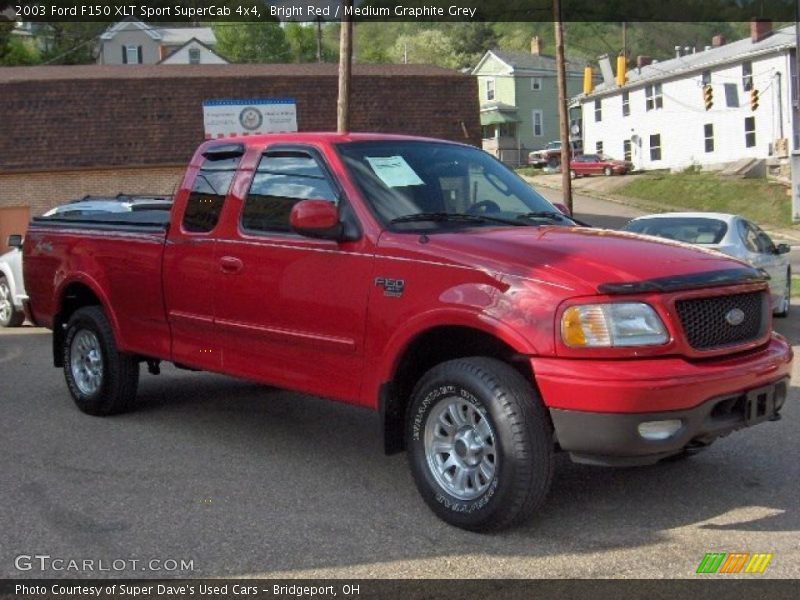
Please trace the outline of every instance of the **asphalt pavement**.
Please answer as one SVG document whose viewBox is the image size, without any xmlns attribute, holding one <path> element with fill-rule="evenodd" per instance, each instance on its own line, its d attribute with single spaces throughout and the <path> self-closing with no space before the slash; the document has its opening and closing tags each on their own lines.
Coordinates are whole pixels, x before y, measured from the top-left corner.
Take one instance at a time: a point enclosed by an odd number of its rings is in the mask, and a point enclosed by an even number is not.
<svg viewBox="0 0 800 600">
<path fill-rule="evenodd" d="M 160 377 L 142 373 L 138 409 L 121 417 L 95 418 L 80 413 L 71 401 L 60 370 L 52 368 L 49 331 L 27 327 L 0 332 L 0 577 L 84 576 L 90 574 L 39 569 L 39 563 L 18 557 L 42 555 L 68 560 L 94 560 L 122 567 L 94 575 L 146 577 L 258 576 L 263 577 L 693 577 L 700 560 L 709 552 L 766 552 L 775 554 L 763 577 L 800 577 L 800 462 L 796 459 L 800 418 L 797 364 L 783 420 L 733 434 L 690 459 L 640 468 L 608 469 L 572 464 L 566 456 L 558 456 L 552 492 L 542 511 L 523 528 L 491 535 L 467 533 L 438 521 L 417 495 L 403 455 L 384 457 L 377 417 L 369 411 L 209 374 L 184 372 L 167 366 Z M 800 343 L 800 309 L 794 309 L 790 318 L 775 323 L 797 348 Z"/>
</svg>

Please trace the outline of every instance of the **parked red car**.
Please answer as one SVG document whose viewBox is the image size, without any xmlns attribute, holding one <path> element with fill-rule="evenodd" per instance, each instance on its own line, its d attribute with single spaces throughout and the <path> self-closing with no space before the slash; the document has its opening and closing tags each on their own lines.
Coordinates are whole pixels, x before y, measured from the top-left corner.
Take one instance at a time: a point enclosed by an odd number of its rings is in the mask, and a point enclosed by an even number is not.
<svg viewBox="0 0 800 600">
<path fill-rule="evenodd" d="M 599 175 L 601 174 L 607 176 L 627 174 L 633 170 L 632 163 L 625 161 L 616 160 L 602 154 L 583 154 L 572 159 L 570 163 L 570 174 L 573 179 L 580 176 Z"/>
<path fill-rule="evenodd" d="M 207 141 L 194 153 L 168 218 L 164 212 L 33 219 L 22 250 L 32 320 L 53 330 L 53 357 L 78 408 L 91 415 L 110 415 L 134 408 L 141 364 L 157 375 L 162 360 L 183 368 L 221 373 L 366 407 L 379 415 L 387 453 L 407 449 L 411 470 L 423 500 L 445 521 L 470 530 L 494 530 L 520 522 L 542 505 L 551 484 L 555 451 L 567 451 L 575 461 L 601 465 L 649 464 L 708 444 L 736 430 L 777 420 L 787 396 L 793 350 L 773 331 L 766 274 L 731 258 L 669 241 L 579 227 L 500 162 L 474 147 L 448 142 L 390 135 L 301 133 Z"/>
</svg>

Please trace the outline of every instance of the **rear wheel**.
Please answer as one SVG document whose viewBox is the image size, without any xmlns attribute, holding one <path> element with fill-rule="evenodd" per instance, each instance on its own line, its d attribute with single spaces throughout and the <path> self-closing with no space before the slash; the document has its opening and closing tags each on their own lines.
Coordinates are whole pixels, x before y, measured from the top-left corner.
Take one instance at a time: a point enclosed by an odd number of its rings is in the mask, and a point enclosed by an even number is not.
<svg viewBox="0 0 800 600">
<path fill-rule="evenodd" d="M 406 433 L 410 465 L 419 492 L 436 515 L 452 525 L 474 531 L 498 530 L 524 521 L 543 503 L 551 484 L 553 451 L 552 426 L 540 398 L 529 382 L 507 364 L 488 358 L 467 358 L 445 362 L 431 369 L 420 381 L 413 392 Z"/>
<path fill-rule="evenodd" d="M 24 313 L 18 310 L 14 306 L 11 291 L 7 280 L 5 276 L 0 276 L 0 327 L 19 327 L 24 321 Z"/>
<path fill-rule="evenodd" d="M 791 300 L 791 270 L 787 270 L 786 280 L 784 288 L 784 293 L 781 299 L 781 304 L 774 313 L 774 316 L 778 318 L 785 318 L 789 315 Z"/>
<path fill-rule="evenodd" d="M 612 167 L 605 167 L 603 171 L 604 175 L 607 176 L 612 176 L 613 174 L 613 170 L 610 168 Z"/>
<path fill-rule="evenodd" d="M 577 178 L 577 174 L 574 170 L 570 170 L 570 176 L 573 180 Z"/>
<path fill-rule="evenodd" d="M 78 309 L 69 320 L 63 346 L 63 359 L 65 378 L 73 399 L 80 410 L 90 415 L 103 416 L 124 412 L 132 406 L 137 393 L 139 373 L 139 364 L 136 357 L 118 351 L 111 326 L 101 308 L 93 306 Z"/>
</svg>

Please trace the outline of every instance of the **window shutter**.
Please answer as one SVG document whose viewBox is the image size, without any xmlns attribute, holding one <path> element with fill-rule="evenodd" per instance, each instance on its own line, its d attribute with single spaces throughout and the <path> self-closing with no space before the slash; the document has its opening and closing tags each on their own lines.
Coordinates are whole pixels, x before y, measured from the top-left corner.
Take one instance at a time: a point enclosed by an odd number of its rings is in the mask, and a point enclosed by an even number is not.
<svg viewBox="0 0 800 600">
<path fill-rule="evenodd" d="M 138 46 L 137 50 L 138 52 L 138 64 L 143 64 L 143 51 L 142 46 Z"/>
<path fill-rule="evenodd" d="M 127 64 L 128 63 L 127 56 L 127 47 L 123 45 L 122 48 L 122 56 L 123 64 Z"/>
</svg>

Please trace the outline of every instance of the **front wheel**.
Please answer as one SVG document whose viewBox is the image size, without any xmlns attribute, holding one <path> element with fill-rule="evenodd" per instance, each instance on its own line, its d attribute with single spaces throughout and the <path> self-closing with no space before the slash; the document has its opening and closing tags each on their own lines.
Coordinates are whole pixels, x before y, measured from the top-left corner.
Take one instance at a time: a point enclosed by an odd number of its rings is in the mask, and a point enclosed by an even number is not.
<svg viewBox="0 0 800 600">
<path fill-rule="evenodd" d="M 613 170 L 609 167 L 605 167 L 603 173 L 604 171 L 604 175 L 608 177 L 613 175 Z"/>
<path fill-rule="evenodd" d="M 574 180 L 575 179 L 577 178 L 577 174 L 576 171 L 572 170 L 570 170 L 570 178 Z"/>
<path fill-rule="evenodd" d="M 118 351 L 112 328 L 102 309 L 96 306 L 80 308 L 69 318 L 63 346 L 63 359 L 65 378 L 73 399 L 80 410 L 91 415 L 102 416 L 120 413 L 129 409 L 133 403 L 137 393 L 139 373 L 139 364 L 136 357 Z"/>
<path fill-rule="evenodd" d="M 530 383 L 511 367 L 494 359 L 476 357 L 449 361 L 432 368 L 418 383 L 413 393 L 406 434 L 410 466 L 420 494 L 435 514 L 448 523 L 472 531 L 500 530 L 528 519 L 543 502 L 549 490 L 552 477 L 553 447 L 552 425 L 539 396 Z"/>
</svg>

